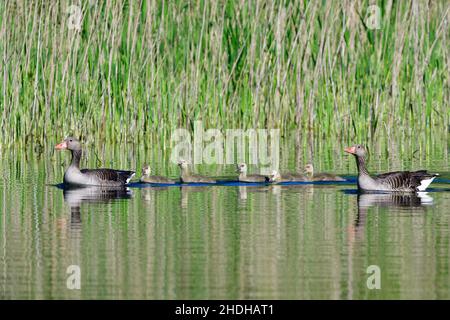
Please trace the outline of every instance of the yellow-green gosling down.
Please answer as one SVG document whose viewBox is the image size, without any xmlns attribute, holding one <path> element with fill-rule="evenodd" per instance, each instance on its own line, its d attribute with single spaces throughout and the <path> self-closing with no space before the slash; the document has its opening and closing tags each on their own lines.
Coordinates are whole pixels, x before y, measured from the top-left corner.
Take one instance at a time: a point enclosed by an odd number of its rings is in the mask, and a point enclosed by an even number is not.
<svg viewBox="0 0 450 320">
<path fill-rule="evenodd" d="M 149 183 L 168 184 L 174 184 L 177 182 L 176 181 L 166 177 L 160 176 L 151 176 L 151 169 L 149 165 L 144 165 L 142 169 L 142 175 L 140 179 L 140 182 L 145 183 Z"/>
<path fill-rule="evenodd" d="M 328 173 L 322 173 L 314 174 L 314 168 L 312 164 L 308 164 L 305 166 L 305 170 L 308 180 L 311 181 L 346 181 L 346 179 L 336 175 Z"/>
<path fill-rule="evenodd" d="M 308 179 L 305 175 L 301 174 L 295 174 L 291 173 L 281 174 L 276 170 L 273 170 L 270 176 L 269 177 L 269 182 L 275 183 L 286 182 L 293 182 L 298 181 L 302 182 L 304 181 L 308 181 Z"/>
<path fill-rule="evenodd" d="M 187 161 L 182 159 L 178 162 L 181 171 L 180 180 L 183 183 L 216 183 L 216 180 L 209 177 L 198 175 L 194 175 L 190 173 Z"/>
<path fill-rule="evenodd" d="M 240 182 L 264 182 L 269 181 L 269 176 L 254 174 L 247 175 L 247 167 L 245 163 L 241 163 L 237 165 L 237 172 L 239 173 L 238 180 Z"/>
</svg>

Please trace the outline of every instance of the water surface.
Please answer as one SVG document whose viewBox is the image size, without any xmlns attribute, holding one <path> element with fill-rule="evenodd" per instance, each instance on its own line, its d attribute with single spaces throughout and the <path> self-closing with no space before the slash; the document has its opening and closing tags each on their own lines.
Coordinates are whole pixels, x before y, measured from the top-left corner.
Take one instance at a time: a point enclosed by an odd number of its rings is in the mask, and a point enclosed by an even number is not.
<svg viewBox="0 0 450 320">
<path fill-rule="evenodd" d="M 421 196 L 357 195 L 355 182 L 317 185 L 249 185 L 146 187 L 134 185 L 126 190 L 100 190 L 93 188 L 63 190 L 54 185 L 60 183 L 69 154 L 54 154 L 50 151 L 47 157 L 22 157 L 15 154 L 3 155 L 1 161 L 2 177 L 0 181 L 0 297 L 4 299 L 305 299 L 450 299 L 450 189 L 447 159 L 423 160 L 419 163 L 372 160 L 369 167 L 378 172 L 394 169 L 419 169 L 423 167 L 442 174 L 440 183 L 433 183 L 430 192 Z M 138 167 L 148 160 L 148 155 L 113 157 L 121 150 L 114 150 L 98 156 L 102 161 L 101 166 L 116 166 L 124 169 Z M 355 166 L 353 158 L 340 156 L 332 162 L 321 162 L 315 167 L 355 177 Z M 366 285 L 367 277 L 366 268 L 375 264 L 381 269 L 381 290 L 369 290 Z M 81 270 L 81 290 L 68 290 L 66 269 L 71 265 L 79 265 Z M 200 166 L 195 170 L 216 176 L 233 177 L 233 166 Z M 153 161 L 156 172 L 176 176 L 178 168 L 154 157 Z M 85 165 L 95 168 L 98 164 L 97 157 L 88 155 Z M 296 170 L 296 163 L 283 163 L 282 170 Z"/>
</svg>

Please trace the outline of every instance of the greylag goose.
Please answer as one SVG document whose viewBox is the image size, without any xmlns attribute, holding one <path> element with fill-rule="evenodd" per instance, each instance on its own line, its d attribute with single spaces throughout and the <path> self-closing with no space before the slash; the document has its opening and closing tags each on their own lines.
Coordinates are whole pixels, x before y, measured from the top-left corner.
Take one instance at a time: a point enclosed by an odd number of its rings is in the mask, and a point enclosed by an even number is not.
<svg viewBox="0 0 450 320">
<path fill-rule="evenodd" d="M 287 174 L 281 174 L 276 170 L 274 170 L 269 177 L 268 181 L 274 183 L 287 182 L 304 181 L 308 181 L 307 177 L 303 175 L 299 174 L 285 173 Z"/>
<path fill-rule="evenodd" d="M 198 175 L 194 175 L 190 174 L 187 161 L 182 159 L 178 163 L 179 166 L 181 170 L 180 181 L 183 183 L 216 183 L 216 180 L 205 176 Z"/>
<path fill-rule="evenodd" d="M 412 172 L 408 171 L 400 171 L 387 173 L 372 177 L 369 174 L 366 168 L 365 161 L 367 154 L 366 149 L 361 145 L 355 145 L 350 147 L 345 148 L 344 151 L 355 156 L 358 172 L 358 187 L 360 190 L 371 191 L 392 191 L 409 192 L 424 191 L 438 174 L 433 174 L 429 173 L 425 170 L 416 171 Z"/>
<path fill-rule="evenodd" d="M 72 154 L 72 160 L 70 165 L 64 175 L 64 184 L 71 185 L 81 185 L 109 186 L 114 187 L 123 186 L 129 182 L 136 172 L 132 171 L 128 171 L 108 169 L 80 169 L 79 167 L 82 154 L 82 150 L 80 142 L 76 139 L 72 137 L 68 137 L 62 142 L 54 147 L 58 150 L 70 150 Z"/>
<path fill-rule="evenodd" d="M 305 167 L 305 171 L 307 175 L 309 181 L 346 181 L 346 179 L 336 175 L 328 173 L 318 173 L 314 174 L 314 168 L 312 164 L 307 164 Z"/>
<path fill-rule="evenodd" d="M 237 165 L 237 172 L 239 173 L 238 180 L 240 182 L 265 182 L 269 180 L 269 177 L 264 175 L 255 174 L 247 175 L 247 167 L 245 163 L 241 163 Z"/>
<path fill-rule="evenodd" d="M 145 183 L 165 184 L 174 184 L 177 183 L 173 180 L 166 177 L 160 176 L 152 176 L 150 175 L 151 171 L 151 169 L 149 165 L 144 165 L 142 169 L 142 177 L 140 178 L 140 182 Z"/>
</svg>

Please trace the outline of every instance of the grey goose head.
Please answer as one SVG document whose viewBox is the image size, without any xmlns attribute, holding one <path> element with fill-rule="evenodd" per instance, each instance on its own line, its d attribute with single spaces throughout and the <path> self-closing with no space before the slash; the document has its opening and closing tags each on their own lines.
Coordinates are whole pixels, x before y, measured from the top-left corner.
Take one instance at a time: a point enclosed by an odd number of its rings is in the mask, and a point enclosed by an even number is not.
<svg viewBox="0 0 450 320">
<path fill-rule="evenodd" d="M 357 157 L 360 157 L 365 158 L 367 155 L 367 151 L 364 146 L 360 145 L 361 144 L 357 144 L 350 147 L 345 148 L 344 151 L 348 153 L 352 154 Z"/>
<path fill-rule="evenodd" d="M 81 149 L 81 145 L 80 141 L 75 138 L 71 137 L 67 137 L 59 144 L 55 146 L 55 149 L 60 150 L 64 150 L 66 149 L 72 151 L 80 151 Z"/>
</svg>

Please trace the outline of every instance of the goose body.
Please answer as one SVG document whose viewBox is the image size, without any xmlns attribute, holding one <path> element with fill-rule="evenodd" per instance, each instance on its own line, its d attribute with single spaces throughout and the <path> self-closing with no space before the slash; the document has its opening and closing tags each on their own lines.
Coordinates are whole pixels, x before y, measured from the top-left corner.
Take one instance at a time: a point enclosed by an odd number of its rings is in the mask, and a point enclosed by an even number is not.
<svg viewBox="0 0 450 320">
<path fill-rule="evenodd" d="M 346 181 L 346 179 L 336 175 L 328 173 L 314 173 L 314 168 L 312 164 L 307 164 L 305 167 L 305 173 L 306 171 L 308 181 Z"/>
<path fill-rule="evenodd" d="M 281 174 L 277 171 L 275 169 L 269 177 L 268 181 L 273 183 L 288 182 L 299 182 L 308 181 L 307 177 L 305 175 L 299 174 L 288 173 L 284 174 Z"/>
<path fill-rule="evenodd" d="M 188 166 L 188 164 L 185 160 L 181 160 L 177 163 L 180 167 L 181 172 L 180 179 L 181 183 L 216 183 L 216 180 L 209 177 L 204 176 L 200 175 L 196 175 L 190 174 Z"/>
<path fill-rule="evenodd" d="M 140 182 L 145 183 L 164 184 L 174 184 L 177 182 L 169 178 L 162 176 L 157 176 L 153 175 L 151 176 L 143 176 L 140 178 Z"/>
<path fill-rule="evenodd" d="M 247 167 L 245 163 L 240 163 L 242 164 L 238 164 L 237 168 L 238 174 L 239 172 L 238 181 L 241 182 L 251 183 L 260 182 L 264 182 L 269 181 L 269 177 L 264 175 L 254 174 L 247 175 Z"/>
<path fill-rule="evenodd" d="M 143 169 L 142 170 L 142 177 L 140 178 L 140 182 L 145 183 L 165 184 L 174 184 L 177 182 L 174 180 L 170 179 L 166 177 L 160 176 L 150 175 L 151 171 L 151 169 L 149 165 L 144 165 Z"/>
<path fill-rule="evenodd" d="M 352 154 L 355 156 L 358 169 L 358 189 L 365 191 L 386 191 L 411 192 L 424 191 L 439 174 L 428 173 L 426 170 L 412 171 L 399 171 L 382 174 L 372 177 L 369 174 L 365 165 L 365 158 L 367 153 L 364 147 L 360 145 L 355 145 L 351 147 L 345 148 L 345 152 Z"/>
<path fill-rule="evenodd" d="M 123 186 L 129 183 L 129 182 L 136 172 L 131 171 L 108 169 L 80 169 L 79 166 L 82 153 L 81 143 L 76 139 L 71 137 L 69 137 L 55 147 L 58 150 L 70 150 L 72 154 L 72 160 L 70 165 L 64 175 L 64 184 L 69 185 L 74 185 L 85 186 L 89 185 L 96 186 L 111 186 L 115 187 L 119 186 Z"/>
</svg>

